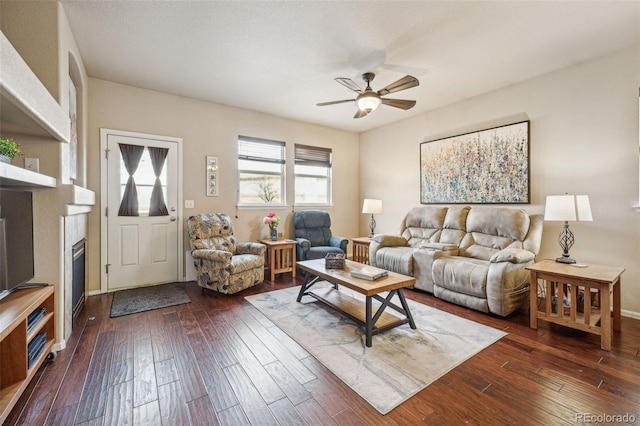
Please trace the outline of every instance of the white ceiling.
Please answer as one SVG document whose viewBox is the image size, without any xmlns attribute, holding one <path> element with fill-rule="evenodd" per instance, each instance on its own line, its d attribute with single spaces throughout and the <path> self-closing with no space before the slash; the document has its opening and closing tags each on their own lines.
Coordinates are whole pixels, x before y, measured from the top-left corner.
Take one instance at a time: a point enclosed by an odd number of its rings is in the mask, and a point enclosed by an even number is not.
<svg viewBox="0 0 640 426">
<path fill-rule="evenodd" d="M 156 1 L 93 1 L 61 0 L 89 76 L 125 84 L 353 131 L 364 131 L 525 80 L 630 46 L 640 40 L 640 1 L 495 1 Z M 356 106 L 351 103 L 318 107 L 318 102 L 355 98 L 356 94 L 332 80 L 337 77 L 348 77 L 362 85 L 360 75 L 367 70 L 377 72 L 371 88 L 378 90 L 409 73 L 420 80 L 420 86 L 385 97 L 418 100 L 412 110 L 404 111 L 384 105 L 366 117 L 353 120 Z"/>
</svg>

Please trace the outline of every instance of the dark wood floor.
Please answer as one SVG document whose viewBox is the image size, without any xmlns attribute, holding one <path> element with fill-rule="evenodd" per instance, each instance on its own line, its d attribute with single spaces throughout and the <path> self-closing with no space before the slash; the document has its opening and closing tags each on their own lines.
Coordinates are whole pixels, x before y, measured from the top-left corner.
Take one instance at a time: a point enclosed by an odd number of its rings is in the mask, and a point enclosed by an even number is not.
<svg viewBox="0 0 640 426">
<path fill-rule="evenodd" d="M 423 303 L 505 331 L 508 335 L 441 378 L 384 417 L 283 333 L 271 334 L 257 319 L 262 315 L 242 298 L 247 295 L 296 285 L 288 274 L 273 283 L 266 281 L 259 286 L 231 296 L 201 292 L 194 282 L 185 285 L 193 303 L 117 318 L 109 318 L 112 295 L 90 296 L 65 349 L 59 353 L 56 361 L 44 365 L 5 424 L 103 425 L 237 425 L 248 424 L 317 425 L 512 424 L 596 424 L 597 418 L 584 416 L 625 416 L 629 423 L 640 425 L 640 321 L 623 317 L 622 333 L 615 333 L 611 352 L 600 350 L 598 337 L 557 326 L 542 326 L 538 331 L 528 328 L 528 315 L 524 311 L 504 319 L 476 312 L 440 301 L 424 293 L 408 291 L 408 297 Z M 609 417 L 600 425 L 626 419 Z M 300 361 L 308 370 L 296 374 Z"/>
</svg>

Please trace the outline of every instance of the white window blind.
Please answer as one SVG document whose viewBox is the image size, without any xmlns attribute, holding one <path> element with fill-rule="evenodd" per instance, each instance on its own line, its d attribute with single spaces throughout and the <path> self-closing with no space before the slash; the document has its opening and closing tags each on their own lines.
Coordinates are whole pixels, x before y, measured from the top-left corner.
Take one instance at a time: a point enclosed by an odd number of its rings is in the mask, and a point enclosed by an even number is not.
<svg viewBox="0 0 640 426">
<path fill-rule="evenodd" d="M 238 205 L 284 205 L 285 171 L 285 142 L 262 139 L 244 136 L 238 136 L 238 159 L 239 183 L 238 192 L 239 196 Z"/>
<path fill-rule="evenodd" d="M 295 144 L 295 205 L 311 205 L 326 206 L 331 204 L 331 182 L 332 150 L 328 148 L 317 147 Z"/>
</svg>

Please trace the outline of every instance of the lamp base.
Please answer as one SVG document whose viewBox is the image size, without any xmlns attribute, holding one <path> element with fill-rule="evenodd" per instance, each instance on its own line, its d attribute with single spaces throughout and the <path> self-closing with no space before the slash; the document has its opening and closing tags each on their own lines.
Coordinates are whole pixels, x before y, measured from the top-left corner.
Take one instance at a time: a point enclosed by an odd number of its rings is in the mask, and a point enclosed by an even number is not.
<svg viewBox="0 0 640 426">
<path fill-rule="evenodd" d="M 577 261 L 569 257 L 559 257 L 561 258 L 557 258 L 555 261 L 559 263 L 571 264 L 575 264 L 576 262 Z"/>
<path fill-rule="evenodd" d="M 371 214 L 371 217 L 369 226 L 370 230 L 369 239 L 373 239 L 374 238 L 376 223 L 375 219 L 373 214 Z"/>
</svg>

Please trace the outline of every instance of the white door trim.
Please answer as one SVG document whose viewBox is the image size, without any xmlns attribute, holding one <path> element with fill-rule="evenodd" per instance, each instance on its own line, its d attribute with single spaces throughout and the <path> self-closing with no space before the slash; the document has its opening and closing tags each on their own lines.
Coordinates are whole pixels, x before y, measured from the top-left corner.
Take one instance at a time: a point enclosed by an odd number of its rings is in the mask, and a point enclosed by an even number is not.
<svg viewBox="0 0 640 426">
<path fill-rule="evenodd" d="M 100 260 L 100 292 L 105 294 L 108 290 L 107 282 L 106 265 L 108 260 L 108 256 L 107 218 L 105 214 L 107 203 L 107 159 L 106 155 L 108 135 L 113 135 L 158 140 L 169 142 L 173 142 L 177 144 L 178 166 L 177 174 L 178 178 L 177 187 L 177 191 L 178 239 L 177 249 L 178 269 L 178 277 L 184 277 L 183 264 L 184 257 L 183 246 L 183 230 L 184 226 L 183 215 L 183 175 L 182 138 L 163 136 L 102 128 L 100 130 L 100 151 L 101 159 L 100 163 L 101 167 L 100 178 L 100 224 L 101 228 L 100 235 L 101 253 Z"/>
</svg>

